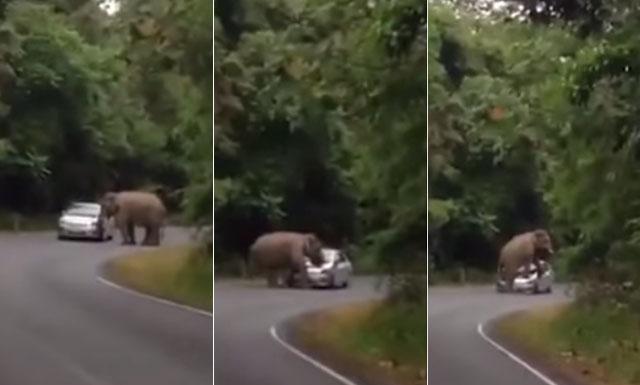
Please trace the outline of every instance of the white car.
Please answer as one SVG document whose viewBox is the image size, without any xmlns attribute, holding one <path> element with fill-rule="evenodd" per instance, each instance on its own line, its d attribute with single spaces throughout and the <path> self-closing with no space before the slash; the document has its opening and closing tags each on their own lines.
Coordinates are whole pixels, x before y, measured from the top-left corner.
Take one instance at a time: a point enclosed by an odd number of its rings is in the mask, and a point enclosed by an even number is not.
<svg viewBox="0 0 640 385">
<path fill-rule="evenodd" d="M 74 202 L 63 211 L 58 222 L 58 239 L 73 238 L 88 238 L 102 241 L 112 239 L 114 230 L 113 222 L 107 218 L 100 204 L 88 202 Z"/>
<path fill-rule="evenodd" d="M 513 291 L 520 292 L 535 293 L 533 294 L 542 293 L 551 293 L 554 278 L 554 274 L 550 264 L 544 261 L 541 261 L 542 273 L 538 274 L 535 264 L 531 264 L 528 277 L 524 275 L 525 271 L 524 266 L 518 270 L 519 274 L 515 279 L 513 285 Z M 499 280 L 496 285 L 499 292 L 506 291 L 506 282 Z"/>
<path fill-rule="evenodd" d="M 308 259 L 306 264 L 307 272 L 311 285 L 315 287 L 337 287 L 346 288 L 349 284 L 350 279 L 353 272 L 353 268 L 351 263 L 343 251 L 337 249 L 323 248 L 322 252 L 324 260 L 323 264 L 319 266 L 315 266 Z M 299 280 L 299 276 L 293 276 L 295 282 Z M 292 287 L 294 282 L 290 282 Z"/>
</svg>

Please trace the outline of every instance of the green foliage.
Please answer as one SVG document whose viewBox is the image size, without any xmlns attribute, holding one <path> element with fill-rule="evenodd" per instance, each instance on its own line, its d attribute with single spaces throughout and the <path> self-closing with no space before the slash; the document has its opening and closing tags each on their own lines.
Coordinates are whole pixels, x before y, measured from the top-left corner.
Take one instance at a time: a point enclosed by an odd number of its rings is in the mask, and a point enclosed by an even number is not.
<svg viewBox="0 0 640 385">
<path fill-rule="evenodd" d="M 211 90 L 212 32 L 212 2 L 154 1 L 125 1 L 120 12 L 108 16 L 94 2 L 78 1 L 41 2 L 35 1 L 9 1 L 0 21 L 0 184 L 11 187 L 0 192 L 0 208 L 31 213 L 58 209 L 71 199 L 94 199 L 108 189 L 150 189 L 160 193 L 172 210 L 183 207 L 186 215 L 194 223 L 204 225 L 210 223 L 213 210 L 213 172 L 211 164 L 213 97 Z"/>
<path fill-rule="evenodd" d="M 557 107 L 546 102 L 559 98 L 553 94 L 558 80 L 554 74 L 561 70 L 562 64 L 556 57 L 571 51 L 575 45 L 570 35 L 552 28 L 532 27 L 516 23 L 495 23 L 489 18 L 474 18 L 472 14 L 462 11 L 456 12 L 445 3 L 431 6 L 429 44 L 429 158 L 430 176 L 429 217 L 432 221 L 429 235 L 436 268 L 446 268 L 461 262 L 476 267 L 493 268 L 496 257 L 496 246 L 515 233 L 545 225 L 547 217 L 540 189 L 542 181 L 541 174 L 548 160 L 544 151 L 548 133 L 556 129 L 556 121 L 551 118 Z"/>
<path fill-rule="evenodd" d="M 215 102 L 215 187 L 216 249 L 231 254 L 244 254 L 248 245 L 260 234 L 271 229 L 286 229 L 315 232 L 335 247 L 357 242 L 360 246 L 356 260 L 371 256 L 388 271 L 403 270 L 423 271 L 426 260 L 426 110 L 426 4 L 416 1 L 369 5 L 364 1 L 343 0 L 331 3 L 316 1 L 261 1 L 226 3 L 216 9 Z"/>
<path fill-rule="evenodd" d="M 635 38 L 638 27 L 637 9 L 623 2 L 612 2 L 601 16 L 607 28 L 586 38 L 570 24 L 533 24 L 506 20 L 489 12 L 480 17 L 477 9 L 435 1 L 430 11 L 429 80 L 430 218 L 433 230 L 430 234 L 433 268 L 440 269 L 462 265 L 481 265 L 483 260 L 495 260 L 497 248 L 514 233 L 537 226 L 551 227 L 558 249 L 559 267 L 564 275 L 580 282 L 580 297 L 585 303 L 627 307 L 637 313 L 640 227 L 638 168 L 640 150 L 637 133 L 639 65 Z"/>
</svg>

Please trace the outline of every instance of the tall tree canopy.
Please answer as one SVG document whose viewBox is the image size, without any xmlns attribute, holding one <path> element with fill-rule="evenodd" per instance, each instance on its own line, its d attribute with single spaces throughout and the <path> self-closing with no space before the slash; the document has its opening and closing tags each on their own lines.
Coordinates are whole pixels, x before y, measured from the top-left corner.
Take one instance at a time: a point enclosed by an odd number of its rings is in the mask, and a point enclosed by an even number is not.
<svg viewBox="0 0 640 385">
<path fill-rule="evenodd" d="M 0 19 L 0 157 L 0 211 L 43 212 L 58 209 L 72 199 L 93 199 L 108 189 L 138 188 L 159 191 L 175 211 L 184 205 L 190 220 L 206 223 L 211 221 L 212 193 L 211 145 L 213 108 L 211 63 L 212 59 L 213 27 L 211 20 L 212 4 L 206 1 L 123 1 L 119 12 L 108 14 L 95 1 L 3 1 Z"/>
<path fill-rule="evenodd" d="M 585 33 L 575 23 L 591 19 L 577 11 L 555 9 L 552 20 L 542 23 L 534 17 L 506 18 L 503 10 L 484 11 L 477 2 L 433 1 L 430 12 L 429 78 L 430 140 L 430 242 L 436 271 L 460 264 L 494 269 L 497 256 L 497 248 L 516 232 L 540 226 L 550 227 L 560 250 L 557 263 L 582 284 L 586 298 L 612 300 L 637 307 L 638 241 L 638 150 L 636 94 L 638 77 L 636 37 L 638 5 L 622 1 L 580 3 L 601 20 L 602 27 Z"/>
<path fill-rule="evenodd" d="M 426 262 L 426 25 L 426 4 L 419 1 L 403 1 L 392 4 L 345 0 L 328 3 L 323 1 L 265 1 L 216 2 L 215 110 L 215 204 L 217 249 L 243 254 L 251 241 L 263 231 L 280 228 L 315 231 L 330 244 L 341 246 L 356 244 L 363 247 L 363 254 L 376 257 L 369 262 L 395 269 L 423 269 Z"/>
</svg>

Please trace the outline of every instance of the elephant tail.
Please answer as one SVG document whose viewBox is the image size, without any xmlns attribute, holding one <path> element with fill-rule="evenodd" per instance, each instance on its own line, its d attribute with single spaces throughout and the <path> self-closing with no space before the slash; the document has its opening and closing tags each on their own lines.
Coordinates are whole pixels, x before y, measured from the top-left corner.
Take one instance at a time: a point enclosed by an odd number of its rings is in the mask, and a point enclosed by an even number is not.
<svg viewBox="0 0 640 385">
<path fill-rule="evenodd" d="M 245 278 L 250 279 L 254 277 L 256 273 L 255 254 L 255 250 L 251 246 L 244 257 L 244 274 Z"/>
</svg>

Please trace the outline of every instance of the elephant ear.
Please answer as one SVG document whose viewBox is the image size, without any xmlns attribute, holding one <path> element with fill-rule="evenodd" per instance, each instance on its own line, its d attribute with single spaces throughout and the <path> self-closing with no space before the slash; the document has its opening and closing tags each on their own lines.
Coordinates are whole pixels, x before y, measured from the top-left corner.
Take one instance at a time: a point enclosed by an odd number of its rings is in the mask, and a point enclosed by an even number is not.
<svg viewBox="0 0 640 385">
<path fill-rule="evenodd" d="M 319 239 L 314 233 L 309 233 L 305 235 L 303 247 L 303 252 L 311 261 L 314 265 L 318 266 L 322 264 L 323 260 L 321 249 L 321 243 Z"/>
<path fill-rule="evenodd" d="M 314 245 L 318 245 L 319 241 L 316 235 L 312 233 L 307 233 L 305 235 L 303 247 L 303 252 L 308 256 L 312 254 Z"/>
</svg>

